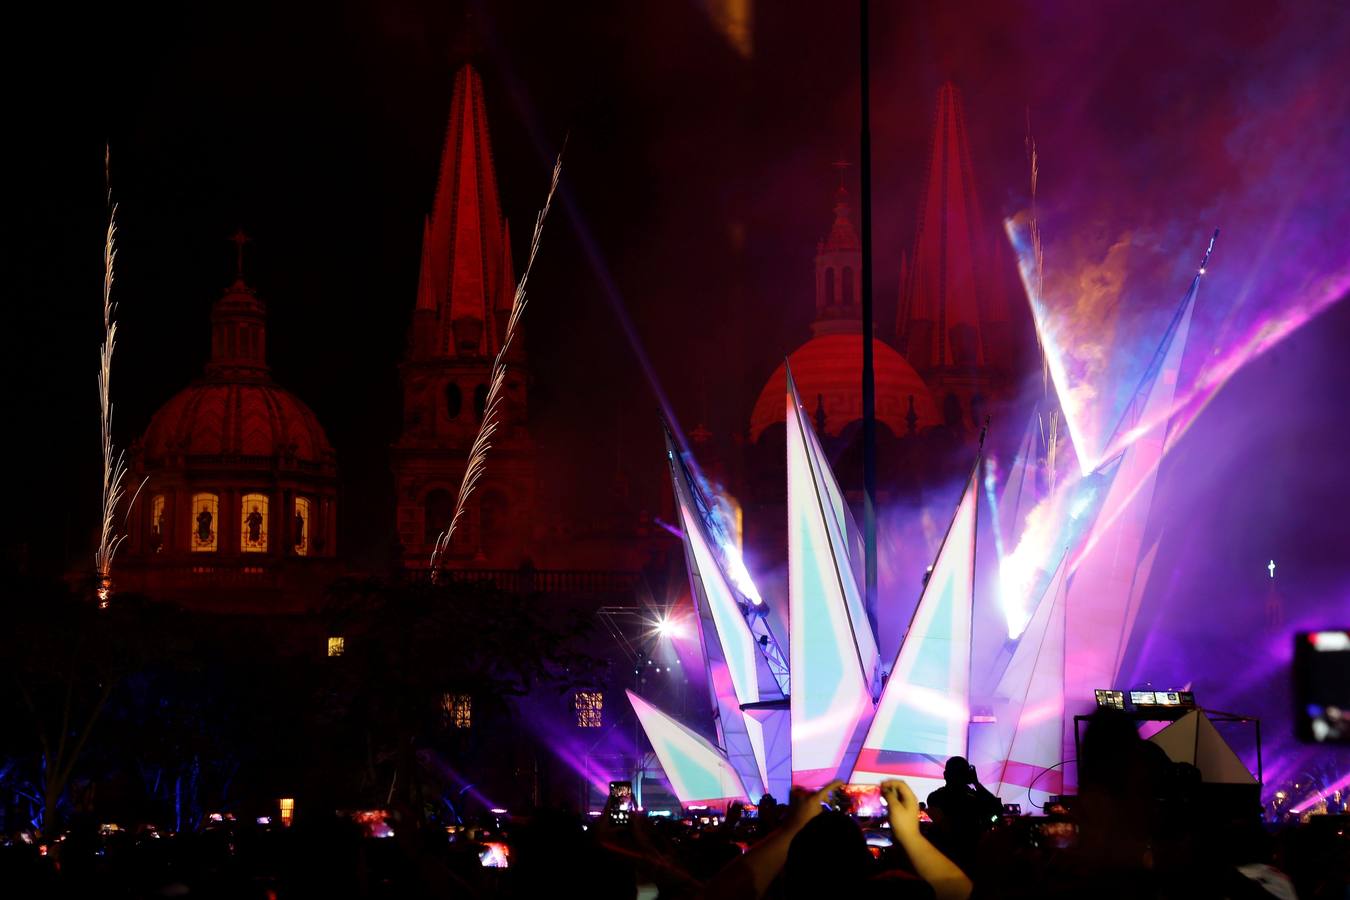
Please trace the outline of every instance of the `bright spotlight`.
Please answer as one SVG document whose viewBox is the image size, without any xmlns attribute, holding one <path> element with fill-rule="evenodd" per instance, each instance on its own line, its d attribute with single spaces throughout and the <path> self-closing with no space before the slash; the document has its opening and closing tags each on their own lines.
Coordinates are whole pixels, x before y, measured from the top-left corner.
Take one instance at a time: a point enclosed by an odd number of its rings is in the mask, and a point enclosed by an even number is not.
<svg viewBox="0 0 1350 900">
<path fill-rule="evenodd" d="M 673 638 L 676 634 L 678 630 L 677 623 L 667 616 L 662 616 L 656 621 L 655 630 L 658 636 L 664 638 Z"/>
</svg>

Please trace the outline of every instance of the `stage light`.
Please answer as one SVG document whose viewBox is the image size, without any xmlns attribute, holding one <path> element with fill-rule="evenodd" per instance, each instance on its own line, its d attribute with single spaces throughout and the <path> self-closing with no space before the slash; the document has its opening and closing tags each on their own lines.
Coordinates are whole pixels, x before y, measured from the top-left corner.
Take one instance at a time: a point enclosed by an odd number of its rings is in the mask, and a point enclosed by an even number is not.
<svg viewBox="0 0 1350 900">
<path fill-rule="evenodd" d="M 683 624 L 679 619 L 667 614 L 662 614 L 652 623 L 652 634 L 656 637 L 662 639 L 674 639 L 683 636 Z"/>
<path fill-rule="evenodd" d="M 1270 578 L 1273 579 L 1275 576 L 1275 571 L 1276 565 L 1272 558 L 1269 562 L 1267 568 L 1270 574 Z"/>
</svg>

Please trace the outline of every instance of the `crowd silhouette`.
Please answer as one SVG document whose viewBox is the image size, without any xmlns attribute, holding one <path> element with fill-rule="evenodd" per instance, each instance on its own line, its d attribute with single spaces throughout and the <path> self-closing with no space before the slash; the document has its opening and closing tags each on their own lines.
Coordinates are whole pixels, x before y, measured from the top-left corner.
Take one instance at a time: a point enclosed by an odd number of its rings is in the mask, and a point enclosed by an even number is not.
<svg viewBox="0 0 1350 900">
<path fill-rule="evenodd" d="M 1280 827 L 1262 822 L 1259 806 L 1214 802 L 1193 768 L 1169 762 L 1124 717 L 1101 710 L 1088 726 L 1079 763 L 1079 792 L 1072 804 L 1052 805 L 1042 817 L 1009 815 L 964 758 L 951 758 L 944 769 L 945 784 L 922 804 L 903 779 L 882 783 L 883 818 L 859 818 L 841 809 L 839 781 L 812 791 L 797 789 L 785 805 L 764 797 L 754 818 L 739 804 L 708 825 L 636 816 L 581 816 L 578 811 L 539 809 L 498 831 L 462 829 L 449 840 L 444 825 L 421 823 L 408 810 L 396 811 L 394 838 L 371 841 L 347 818 L 299 811 L 291 828 L 214 829 L 148 841 L 121 834 L 100 841 L 88 826 L 76 822 L 58 843 L 35 845 L 11 841 L 0 852 L 0 893 L 7 897 L 416 898 L 442 897 L 759 900 L 874 898 L 1092 898 L 1228 898 L 1232 900 L 1343 900 L 1350 895 L 1350 842 L 1344 816 L 1323 816 Z M 509 867 L 486 867 L 487 847 L 497 847 Z"/>
</svg>

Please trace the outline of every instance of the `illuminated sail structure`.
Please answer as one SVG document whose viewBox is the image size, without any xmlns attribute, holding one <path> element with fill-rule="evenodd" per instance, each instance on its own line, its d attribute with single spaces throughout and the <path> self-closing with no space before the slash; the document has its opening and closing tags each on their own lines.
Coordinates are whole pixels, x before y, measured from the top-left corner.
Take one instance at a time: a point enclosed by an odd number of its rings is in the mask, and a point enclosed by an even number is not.
<svg viewBox="0 0 1350 900">
<path fill-rule="evenodd" d="M 882 684 L 875 633 L 863 609 L 863 544 L 786 366 L 788 521 L 788 611 L 786 660 L 774 628 L 783 613 L 761 600 L 735 548 L 721 529 L 695 469 L 668 440 L 668 453 L 720 748 L 629 692 L 630 700 L 678 798 L 685 804 L 753 795 L 763 789 L 784 801 L 791 783 L 814 788 L 836 777 L 863 784 L 902 776 L 921 794 L 937 786 L 947 757 L 975 755 L 982 772 L 1005 800 L 1040 806 L 1048 795 L 1074 790 L 1072 715 L 1090 707 L 1094 689 L 1115 687 L 1158 546 L 1144 547 L 1144 536 L 1200 280 L 1197 274 L 1183 298 L 1098 466 L 1083 476 L 1045 487 L 1037 483 L 1036 433 L 1029 430 L 999 498 L 1002 534 L 1017 538 L 1017 550 L 999 559 L 1013 577 L 1001 578 L 1010 640 L 981 674 L 998 683 L 992 701 L 995 722 L 972 747 L 970 728 L 971 647 L 980 464 L 971 471 L 896 659 Z"/>
<path fill-rule="evenodd" d="M 718 550 L 718 537 L 725 543 L 727 537 L 714 534 L 705 497 L 667 430 L 667 451 L 702 651 L 716 722 L 718 741 L 751 797 L 757 799 L 765 793 L 786 798 L 791 786 L 789 727 L 786 699 L 782 686 L 786 681 L 786 663 L 767 619 L 768 612 L 761 597 L 747 598 L 729 575 L 723 558 L 735 549 Z"/>
<path fill-rule="evenodd" d="M 1094 689 L 1114 686 L 1151 565 L 1140 566 L 1142 544 L 1159 468 L 1166 445 L 1167 430 L 1199 285 L 1215 240 L 1211 238 L 1206 254 L 1140 384 L 1112 436 L 1110 446 L 1125 446 L 1106 463 L 1116 468 L 1094 526 L 1071 571 L 1066 616 L 1065 694 L 1073 704 L 1065 710 L 1062 744 L 1065 759 L 1073 758 L 1072 714 L 1089 710 Z M 1076 784 L 1076 771 L 1070 768 L 1067 784 Z"/>
<path fill-rule="evenodd" d="M 1061 725 L 1064 708 L 1064 617 L 1068 561 L 1064 556 L 1046 593 L 1026 627 L 996 691 L 995 707 L 1001 743 L 993 789 L 1005 802 L 1022 804 L 1024 810 L 1043 807 L 1049 795 L 1061 793 Z"/>
<path fill-rule="evenodd" d="M 904 777 L 921 796 L 941 785 L 944 760 L 953 755 L 968 756 L 970 656 L 979 470 L 978 464 L 969 478 L 879 700 L 878 706 L 850 780 L 854 783 L 876 783 L 891 777 Z"/>
<path fill-rule="evenodd" d="M 1038 450 L 1037 434 L 1040 415 L 1036 413 L 1032 415 L 999 499 L 999 520 L 996 524 L 1002 534 L 1006 536 L 1016 535 L 1020 532 L 1028 514 L 1040 498 L 1037 482 Z"/>
<path fill-rule="evenodd" d="M 712 803 L 749 799 L 740 777 L 725 755 L 707 740 L 631 691 L 627 691 L 627 695 L 676 795 L 683 804 Z"/>
<path fill-rule="evenodd" d="M 790 369 L 786 372 L 790 658 L 791 755 L 794 782 L 810 784 L 848 777 L 872 714 L 878 658 L 875 636 L 864 610 L 862 591 L 862 540 L 800 400 Z"/>
</svg>

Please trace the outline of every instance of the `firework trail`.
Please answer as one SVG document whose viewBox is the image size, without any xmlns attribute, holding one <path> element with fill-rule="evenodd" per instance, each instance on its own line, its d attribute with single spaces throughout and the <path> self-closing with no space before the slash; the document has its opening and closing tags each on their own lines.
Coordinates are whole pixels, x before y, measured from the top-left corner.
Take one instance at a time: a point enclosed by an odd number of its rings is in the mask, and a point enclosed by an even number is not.
<svg viewBox="0 0 1350 900">
<path fill-rule="evenodd" d="M 1026 110 L 1026 132 L 1024 143 L 1030 171 L 1030 210 L 1029 229 L 1031 238 L 1034 269 L 1034 287 L 1038 297 L 1043 296 L 1044 280 L 1044 258 L 1037 212 L 1037 192 L 1039 169 L 1037 145 L 1031 130 L 1030 110 L 1028 106 Z M 1038 331 L 1037 342 L 1042 355 L 1043 390 L 1048 395 L 1050 383 L 1050 375 L 1048 359 Z"/>
<path fill-rule="evenodd" d="M 487 455 L 491 447 L 491 439 L 499 425 L 499 408 L 502 388 L 506 374 L 506 358 L 527 302 L 526 288 L 539 248 L 544 223 L 553 201 L 561 173 L 562 153 L 560 152 L 555 162 L 545 203 L 536 218 L 526 265 L 516 289 L 502 344 L 494 359 L 484 411 L 479 430 L 470 448 L 465 470 L 459 489 L 453 514 L 447 528 L 438 535 L 429 562 L 430 576 L 433 582 L 437 579 L 444 553 L 448 550 L 453 533 L 465 510 L 468 499 L 485 472 Z"/>
<path fill-rule="evenodd" d="M 1057 473 L 1059 433 L 1059 408 L 1051 402 L 1052 383 L 1049 356 L 1038 329 L 1036 336 L 1041 355 L 1044 404 L 1043 411 L 1039 417 L 1042 444 L 1045 449 L 1044 462 L 1048 491 L 1053 492 Z M 1026 127 L 1025 146 L 1030 172 L 1030 206 L 1029 229 L 1034 276 L 1034 289 L 1038 298 L 1043 297 L 1044 285 L 1044 256 L 1037 209 L 1037 193 L 1039 173 L 1038 149 L 1031 127 L 1029 106 L 1026 111 Z"/>
<path fill-rule="evenodd" d="M 98 581 L 96 592 L 100 609 L 109 607 L 112 590 L 112 565 L 116 552 L 128 535 L 116 533 L 115 513 L 124 496 L 127 470 L 124 454 L 115 449 L 112 434 L 113 407 L 110 397 L 111 365 L 116 342 L 117 324 L 114 319 L 116 308 L 111 298 L 116 254 L 116 205 L 111 204 L 110 180 L 107 198 L 109 205 L 109 217 L 104 250 L 103 311 L 104 337 L 100 350 L 100 364 L 98 380 L 101 428 L 101 446 L 103 463 L 102 484 L 102 514 L 99 542 L 94 557 Z M 109 153 L 105 147 L 105 180 L 108 174 Z M 139 493 L 139 486 L 131 502 Z"/>
</svg>

